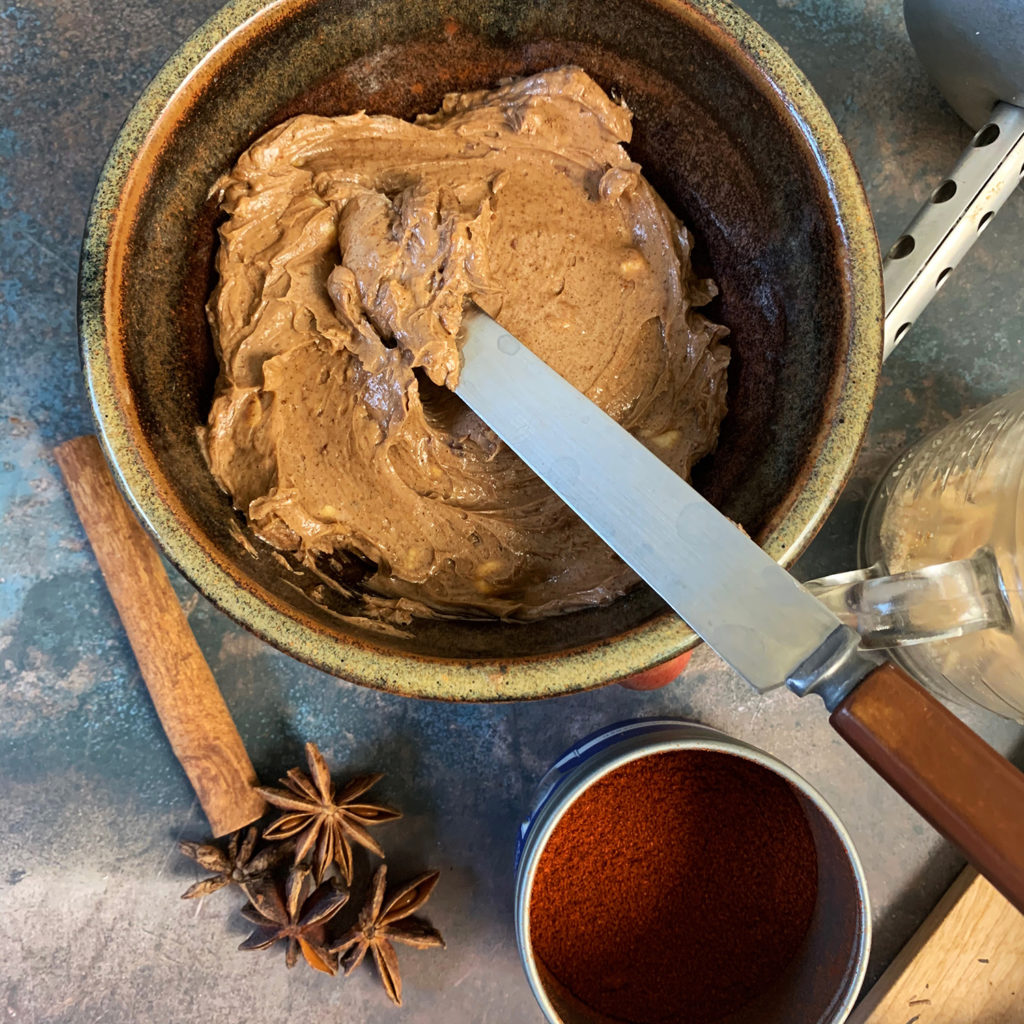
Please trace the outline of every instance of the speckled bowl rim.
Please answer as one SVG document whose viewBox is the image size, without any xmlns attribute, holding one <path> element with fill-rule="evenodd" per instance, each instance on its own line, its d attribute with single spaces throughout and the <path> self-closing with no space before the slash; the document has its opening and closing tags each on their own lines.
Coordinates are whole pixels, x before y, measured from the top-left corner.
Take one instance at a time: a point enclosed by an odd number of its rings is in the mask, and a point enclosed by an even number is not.
<svg viewBox="0 0 1024 1024">
<path fill-rule="evenodd" d="M 215 73 L 214 62 L 257 31 L 260 14 L 311 0 L 232 0 L 198 29 L 158 72 L 127 117 L 103 169 L 85 228 L 79 283 L 79 328 L 87 386 L 102 443 L 125 494 L 169 558 L 204 595 L 239 623 L 283 651 L 342 679 L 407 696 L 463 701 L 532 699 L 579 692 L 647 670 L 694 647 L 700 640 L 671 611 L 621 635 L 574 649 L 530 658 L 445 660 L 390 651 L 353 639 L 340 638 L 297 610 L 288 615 L 273 606 L 278 599 L 253 582 L 232 575 L 230 562 L 206 541 L 196 524 L 184 513 L 151 452 L 137 441 L 143 434 L 129 394 L 121 353 L 107 344 L 106 322 L 117 323 L 117 284 L 130 222 L 119 214 L 124 194 L 144 188 L 147 136 L 178 90 Z M 781 47 L 751 18 L 724 0 L 657 0 L 667 11 L 691 8 L 719 27 L 738 62 L 747 62 L 766 77 L 812 147 L 835 208 L 849 256 L 851 340 L 845 370 L 832 385 L 835 404 L 832 423 L 795 499 L 761 544 L 781 565 L 790 565 L 810 541 L 847 481 L 868 423 L 881 363 L 882 339 L 881 263 L 872 217 L 857 171 L 843 140 L 818 95 Z"/>
</svg>

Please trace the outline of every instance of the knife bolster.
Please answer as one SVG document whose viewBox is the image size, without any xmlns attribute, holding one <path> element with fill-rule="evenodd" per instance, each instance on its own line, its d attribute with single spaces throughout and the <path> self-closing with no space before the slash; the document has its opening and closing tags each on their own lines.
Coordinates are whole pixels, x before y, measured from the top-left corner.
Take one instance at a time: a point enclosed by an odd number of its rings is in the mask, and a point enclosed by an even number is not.
<svg viewBox="0 0 1024 1024">
<path fill-rule="evenodd" d="M 840 625 L 826 638 L 825 642 L 796 669 L 785 682 L 788 688 L 801 697 L 813 694 L 820 696 L 830 713 L 885 659 L 881 654 L 860 649 L 860 635 L 848 626 Z"/>
</svg>

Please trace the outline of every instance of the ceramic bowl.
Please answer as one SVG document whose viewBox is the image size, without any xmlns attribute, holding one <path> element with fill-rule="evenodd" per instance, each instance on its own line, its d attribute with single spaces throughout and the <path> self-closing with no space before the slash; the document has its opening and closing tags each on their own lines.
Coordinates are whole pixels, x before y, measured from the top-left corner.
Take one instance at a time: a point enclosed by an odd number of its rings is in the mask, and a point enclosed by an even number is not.
<svg viewBox="0 0 1024 1024">
<path fill-rule="evenodd" d="M 208 195 L 216 179 L 259 134 L 296 112 L 413 114 L 435 108 L 446 91 L 493 86 L 499 79 L 568 63 L 581 65 L 634 111 L 633 157 L 698 237 L 701 270 L 712 270 L 722 292 L 709 314 L 732 329 L 729 405 L 717 452 L 698 467 L 695 484 L 785 565 L 803 550 L 845 483 L 866 427 L 881 360 L 881 267 L 869 209 L 849 154 L 818 97 L 778 45 L 732 4 L 715 0 L 450 0 L 443 5 L 427 0 L 236 0 L 205 24 L 160 71 L 127 119 L 103 171 L 86 230 L 80 284 L 80 325 L 87 380 L 103 444 L 128 496 L 172 560 L 202 592 L 235 619 L 288 653 L 340 677 L 403 694 L 459 700 L 521 699 L 581 690 L 649 669 L 691 648 L 697 637 L 644 586 L 609 606 L 524 625 L 490 621 L 414 621 L 406 637 L 389 637 L 343 622 L 251 536 L 207 471 L 196 436 L 211 403 L 217 367 L 203 309 L 211 286 L 216 210 Z"/>
</svg>

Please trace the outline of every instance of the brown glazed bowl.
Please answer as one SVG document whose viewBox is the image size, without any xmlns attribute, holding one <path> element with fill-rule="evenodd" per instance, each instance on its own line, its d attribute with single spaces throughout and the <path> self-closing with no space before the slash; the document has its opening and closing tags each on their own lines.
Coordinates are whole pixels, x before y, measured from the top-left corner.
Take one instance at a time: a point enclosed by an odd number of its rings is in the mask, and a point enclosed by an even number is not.
<svg viewBox="0 0 1024 1024">
<path fill-rule="evenodd" d="M 344 623 L 250 535 L 207 471 L 196 437 L 210 407 L 217 367 L 203 312 L 211 285 L 216 212 L 208 197 L 215 181 L 262 132 L 296 112 L 413 114 L 436 108 L 444 92 L 495 85 L 499 79 L 568 63 L 581 65 L 634 111 L 633 157 L 692 230 L 722 292 L 710 314 L 732 329 L 728 411 L 717 452 L 697 468 L 696 485 L 785 565 L 804 549 L 846 481 L 868 421 L 879 369 L 882 339 L 880 261 L 870 212 L 850 156 L 821 102 L 781 48 L 752 21 L 725 0 L 434 0 L 234 0 L 200 29 L 162 69 L 133 110 L 115 144 L 97 189 L 84 244 L 80 289 L 80 327 L 88 384 L 103 443 L 130 499 L 171 559 L 206 596 L 255 633 L 302 660 L 355 682 L 408 695 L 468 701 L 531 698 L 582 690 L 650 669 L 694 646 L 697 637 L 643 586 L 610 606 L 529 624 L 477 621 L 414 621 L 408 637 L 390 637 Z"/>
</svg>

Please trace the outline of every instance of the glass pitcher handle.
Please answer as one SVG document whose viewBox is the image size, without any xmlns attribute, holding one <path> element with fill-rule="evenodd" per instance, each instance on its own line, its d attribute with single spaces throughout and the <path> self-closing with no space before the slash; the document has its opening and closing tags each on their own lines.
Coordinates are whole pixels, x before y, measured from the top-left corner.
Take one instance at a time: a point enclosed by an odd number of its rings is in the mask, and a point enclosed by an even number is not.
<svg viewBox="0 0 1024 1024">
<path fill-rule="evenodd" d="M 969 558 L 885 576 L 881 566 L 823 577 L 802 585 L 826 605 L 840 620 L 860 632 L 864 648 L 880 649 L 960 636 L 986 628 L 1011 629 L 1010 611 L 1002 592 L 998 567 L 990 549 L 984 547 Z"/>
</svg>

